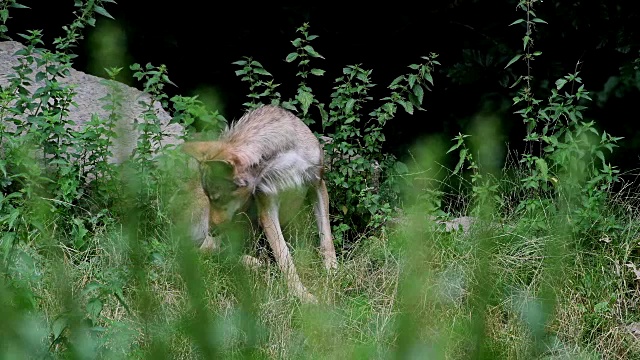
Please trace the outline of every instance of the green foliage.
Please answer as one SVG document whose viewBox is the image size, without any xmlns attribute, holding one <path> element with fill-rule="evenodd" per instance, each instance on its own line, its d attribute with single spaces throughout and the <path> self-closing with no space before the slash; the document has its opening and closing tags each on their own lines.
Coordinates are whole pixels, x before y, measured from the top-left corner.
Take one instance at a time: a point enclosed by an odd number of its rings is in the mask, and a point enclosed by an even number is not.
<svg viewBox="0 0 640 360">
<path fill-rule="evenodd" d="M 406 166 L 381 150 L 385 139 L 382 131 L 387 122 L 393 119 L 399 106 L 410 115 L 415 109 L 422 110 L 425 90 L 429 90 L 433 84 L 432 71 L 438 63 L 436 53 L 423 57 L 424 63 L 408 65 L 413 72 L 396 77 L 389 86 L 390 95 L 381 99 L 382 105 L 367 111 L 367 104 L 374 99 L 367 94 L 375 84 L 370 80 L 371 70 L 362 69 L 359 65 L 350 65 L 344 68 L 342 76 L 336 77 L 334 91 L 330 96 L 331 100 L 328 106 L 318 100 L 307 83 L 309 75 L 324 76 L 326 71 L 310 66 L 311 59 L 325 59 L 309 44 L 318 36 L 309 34 L 309 25 L 306 23 L 295 31 L 302 35 L 292 41 L 295 50 L 284 59 L 290 63 L 297 62 L 299 82 L 296 95 L 283 102 L 270 75 L 260 63 L 248 57 L 233 63 L 244 68 L 235 72 L 244 81 L 249 82 L 249 97 L 252 101 L 244 105 L 252 109 L 262 104 L 261 98 L 269 99 L 272 104 L 280 105 L 297 113 L 307 125 L 316 123 L 310 115 L 310 110 L 314 105 L 318 110 L 323 132 L 317 136 L 326 136 L 329 140 L 322 139 L 326 156 L 325 165 L 328 169 L 326 179 L 331 195 L 331 212 L 336 219 L 333 232 L 338 243 L 357 236 L 368 228 L 377 229 L 389 220 L 398 202 L 398 176 L 406 172 Z M 268 81 L 261 78 L 268 77 Z"/>
<path fill-rule="evenodd" d="M 326 71 L 316 68 L 309 68 L 310 61 L 314 58 L 325 59 L 311 46 L 310 42 L 319 36 L 313 35 L 309 35 L 308 31 L 309 27 L 308 23 L 304 23 L 301 27 L 296 30 L 302 36 L 291 41 L 296 51 L 288 55 L 285 60 L 290 63 L 298 59 L 298 67 L 299 71 L 296 74 L 300 79 L 296 96 L 288 101 L 282 103 L 283 107 L 296 112 L 300 109 L 299 113 L 303 121 L 308 125 L 315 123 L 308 113 L 311 106 L 315 105 L 322 109 L 325 104 L 320 104 L 313 94 L 312 89 L 308 86 L 306 82 L 309 75 L 319 76 L 323 76 Z"/>
<path fill-rule="evenodd" d="M 383 98 L 383 104 L 367 114 L 365 105 L 373 99 L 368 95 L 368 90 L 375 85 L 370 80 L 371 71 L 362 69 L 359 65 L 344 67 L 342 76 L 336 79 L 328 114 L 323 119 L 323 127 L 331 139 L 325 146 L 330 171 L 326 176 L 332 190 L 332 201 L 334 205 L 334 213 L 357 233 L 363 232 L 364 227 L 353 220 L 358 219 L 365 219 L 365 226 L 377 228 L 389 220 L 393 212 L 393 205 L 397 203 L 398 197 L 397 176 L 405 172 L 406 167 L 391 156 L 382 153 L 381 148 L 385 138 L 382 130 L 388 121 L 393 119 L 399 105 L 407 112 L 411 114 L 414 108 L 421 109 L 424 91 L 432 83 L 431 72 L 438 63 L 435 59 L 437 55 L 433 54 L 428 57 L 423 57 L 425 63 L 419 65 L 413 64 L 408 67 L 416 72 L 397 77 L 388 87 L 391 91 L 390 96 Z M 335 228 L 336 236 L 340 239 L 344 228 Z"/>
<path fill-rule="evenodd" d="M 81 132 L 72 132 L 73 121 L 68 117 L 70 107 L 75 105 L 73 99 L 75 92 L 73 86 L 61 84 L 59 80 L 68 74 L 75 55 L 69 52 L 82 37 L 81 30 L 87 25 L 93 26 L 95 22 L 94 12 L 108 16 L 102 5 L 103 1 L 90 1 L 85 4 L 76 0 L 76 18 L 70 25 L 64 26 L 65 36 L 54 39 L 55 52 L 39 47 L 43 45 L 41 31 L 33 30 L 21 35 L 27 46 L 14 55 L 19 56 L 19 65 L 13 68 L 15 72 L 8 75 L 9 85 L 0 91 L 3 95 L 0 114 L 4 120 L 0 132 L 0 141 L 6 141 L 6 152 L 3 162 L 4 185 L 15 191 L 6 195 L 8 216 L 19 218 L 17 212 L 22 201 L 31 199 L 34 195 L 51 197 L 53 209 L 67 209 L 83 195 L 83 182 L 91 175 L 96 176 L 96 172 L 92 170 L 97 164 L 97 158 L 109 155 L 105 151 L 107 144 L 96 145 L 94 141 L 99 137 L 98 133 L 86 129 Z M 99 151 L 94 158 L 74 158 L 71 154 L 83 156 L 78 150 L 96 147 Z M 24 7 L 14 1 L 5 4 L 0 15 L 6 21 L 8 7 L 20 8 Z M 30 159 L 32 150 L 43 160 L 42 170 L 35 161 Z M 105 125 L 104 133 L 108 143 L 110 125 Z M 15 129 L 9 132 L 5 121 L 13 124 Z M 32 94 L 27 88 L 32 85 L 38 86 Z M 25 200 L 16 195 L 21 192 L 25 194 Z"/>
<path fill-rule="evenodd" d="M 532 89 L 533 72 L 531 61 L 542 53 L 533 49 L 533 37 L 536 24 L 547 24 L 536 16 L 533 7 L 537 1 L 519 1 L 518 9 L 524 11 L 526 16 L 513 22 L 510 26 L 521 24 L 525 26 L 525 35 L 523 39 L 523 52 L 514 56 L 508 63 L 506 68 L 521 60 L 526 64 L 526 75 L 519 76 L 512 88 L 524 81 L 513 100 L 514 106 L 522 106 L 516 113 L 522 117 L 527 130 L 525 138 L 528 147 L 519 160 L 526 172 L 520 180 L 524 195 L 515 208 L 515 212 L 526 214 L 550 213 L 557 214 L 562 208 L 569 207 L 574 224 L 573 230 L 576 235 L 596 238 L 604 236 L 615 229 L 610 218 L 600 211 L 607 203 L 610 190 L 619 180 L 619 170 L 607 162 L 605 154 L 613 151 L 621 137 L 615 137 L 597 129 L 594 121 L 584 120 L 585 103 L 591 99 L 577 71 L 557 80 L 546 102 L 536 98 Z M 481 176 L 478 172 L 479 166 L 474 161 L 470 151 L 464 144 L 465 134 L 454 138 L 456 142 L 449 151 L 459 149 L 459 161 L 453 173 L 457 174 L 465 162 L 471 171 L 472 193 L 476 198 L 490 193 L 495 198 L 498 186 L 485 184 L 479 187 Z M 546 229 L 549 225 L 543 217 L 528 216 L 534 228 Z"/>
<path fill-rule="evenodd" d="M 242 67 L 242 69 L 235 72 L 237 76 L 241 76 L 241 81 L 249 82 L 249 94 L 247 95 L 252 101 L 242 104 L 249 109 L 254 109 L 260 106 L 259 99 L 265 97 L 271 98 L 271 103 L 275 105 L 279 104 L 280 94 L 274 90 L 279 85 L 273 83 L 273 80 L 266 81 L 260 78 L 264 76 L 272 78 L 270 73 L 263 68 L 262 64 L 254 60 L 250 57 L 245 57 L 244 60 L 240 60 L 233 63 L 234 64 Z"/>
<path fill-rule="evenodd" d="M 144 169 L 153 167 L 152 156 L 155 151 L 162 151 L 162 140 L 164 135 L 161 128 L 161 123 L 156 112 L 156 105 L 166 108 L 168 105 L 168 96 L 164 93 L 163 89 L 166 84 L 170 84 L 175 85 L 168 79 L 166 65 L 161 65 L 156 67 L 149 63 L 143 68 L 137 63 L 130 66 L 130 70 L 134 71 L 133 77 L 140 81 L 143 81 L 143 91 L 151 96 L 149 101 L 142 99 L 137 102 L 144 108 L 142 115 L 142 119 L 134 119 L 135 128 L 141 133 L 133 156 Z"/>
<path fill-rule="evenodd" d="M 459 159 L 452 173 L 454 176 L 462 172 L 464 164 L 468 164 L 465 170 L 471 170 L 470 180 L 471 184 L 471 190 L 472 200 L 476 205 L 471 208 L 477 211 L 483 210 L 483 205 L 490 201 L 502 202 L 498 194 L 498 185 L 494 183 L 492 178 L 486 172 L 473 158 L 473 151 L 471 151 L 464 140 L 472 135 L 460 134 L 453 138 L 456 143 L 448 149 L 447 154 L 459 149 Z M 475 213 L 476 217 L 481 214 Z"/>
<path fill-rule="evenodd" d="M 202 101 L 198 99 L 198 96 L 184 96 L 176 95 L 170 99 L 173 105 L 174 113 L 170 123 L 178 123 L 185 127 L 185 132 L 180 136 L 184 140 L 192 138 L 197 130 L 196 125 L 201 133 L 211 133 L 215 136 L 223 129 L 227 122 L 225 118 L 220 114 L 218 110 L 211 110 L 206 107 Z"/>
<path fill-rule="evenodd" d="M 24 9 L 28 9 L 28 7 L 19 3 L 15 0 L 4 0 L 0 5 L 0 39 L 10 39 L 6 34 L 8 30 L 6 23 L 10 18 L 10 14 L 9 9 L 11 8 Z"/>
</svg>

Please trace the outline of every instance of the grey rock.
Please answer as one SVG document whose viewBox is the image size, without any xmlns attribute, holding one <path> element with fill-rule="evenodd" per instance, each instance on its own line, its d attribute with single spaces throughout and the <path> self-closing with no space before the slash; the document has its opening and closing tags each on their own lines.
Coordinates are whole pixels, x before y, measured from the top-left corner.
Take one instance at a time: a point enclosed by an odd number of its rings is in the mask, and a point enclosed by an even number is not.
<svg viewBox="0 0 640 360">
<path fill-rule="evenodd" d="M 102 118 L 108 118 L 109 112 L 101 108 L 105 104 L 98 100 L 108 94 L 110 90 L 109 86 L 102 83 L 107 80 L 72 69 L 69 75 L 59 80 L 62 85 L 75 85 L 76 95 L 72 98 L 78 106 L 71 106 L 69 117 L 75 124 L 70 127 L 76 130 L 86 127 L 87 122 L 91 120 L 92 114 L 96 114 Z M 121 111 L 122 118 L 116 125 L 116 131 L 119 136 L 114 142 L 113 155 L 110 161 L 119 163 L 130 157 L 140 133 L 133 129 L 134 120 L 143 121 L 142 115 L 145 108 L 137 102 L 142 101 L 148 103 L 152 100 L 149 95 L 127 85 L 108 80 L 120 89 L 123 97 L 123 107 Z M 21 43 L 13 41 L 0 42 L 0 86 L 5 87 L 9 84 L 8 75 L 14 72 L 13 67 L 19 65 L 19 57 L 13 54 L 24 47 Z M 178 144 L 182 142 L 180 135 L 184 133 L 184 128 L 178 124 L 168 124 L 172 117 L 156 102 L 153 109 L 161 122 L 161 127 L 165 135 L 162 141 L 162 145 L 169 144 Z M 31 75 L 32 85 L 27 88 L 32 93 L 44 84 L 43 80 L 37 83 L 34 81 L 35 71 Z M 15 131 L 15 126 L 4 119 L 0 119 L 5 123 L 10 131 Z"/>
<path fill-rule="evenodd" d="M 456 218 L 446 221 L 436 221 L 436 223 L 445 225 L 445 232 L 449 232 L 461 230 L 463 233 L 468 234 L 472 226 L 477 220 L 476 218 L 468 216 L 464 216 Z"/>
</svg>

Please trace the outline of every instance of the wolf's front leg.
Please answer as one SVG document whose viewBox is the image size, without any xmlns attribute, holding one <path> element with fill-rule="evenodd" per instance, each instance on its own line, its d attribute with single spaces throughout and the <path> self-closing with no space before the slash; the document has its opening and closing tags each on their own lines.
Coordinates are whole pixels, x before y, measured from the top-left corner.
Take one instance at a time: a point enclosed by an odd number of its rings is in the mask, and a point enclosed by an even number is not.
<svg viewBox="0 0 640 360">
<path fill-rule="evenodd" d="M 315 189 L 316 200 L 314 204 L 314 211 L 320 238 L 320 251 L 323 257 L 324 265 L 327 270 L 336 269 L 337 267 L 337 261 L 329 219 L 329 203 L 328 194 L 324 180 L 321 179 L 318 183 L 314 185 Z"/>
<path fill-rule="evenodd" d="M 289 250 L 283 236 L 279 221 L 279 212 L 277 200 L 275 197 L 263 194 L 257 195 L 260 224 L 263 228 L 268 242 L 271 247 L 280 269 L 286 276 L 288 288 L 292 292 L 303 301 L 309 303 L 317 303 L 316 297 L 309 293 L 302 283 L 297 273 Z"/>
<path fill-rule="evenodd" d="M 201 186 L 192 186 L 193 197 L 192 202 L 189 207 L 190 214 L 190 234 L 191 238 L 199 248 L 201 251 L 214 251 L 220 248 L 221 240 L 217 237 L 213 237 L 209 234 L 210 228 L 210 206 L 209 201 Z"/>
</svg>

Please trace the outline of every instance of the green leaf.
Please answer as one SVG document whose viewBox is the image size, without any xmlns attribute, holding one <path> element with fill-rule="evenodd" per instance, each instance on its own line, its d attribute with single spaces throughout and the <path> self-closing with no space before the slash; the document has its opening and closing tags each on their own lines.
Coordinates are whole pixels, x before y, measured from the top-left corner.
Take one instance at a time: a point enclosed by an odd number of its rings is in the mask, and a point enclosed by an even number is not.
<svg viewBox="0 0 640 360">
<path fill-rule="evenodd" d="M 525 35 L 523 38 L 523 50 L 526 49 L 529 43 L 531 38 L 529 37 L 531 36 Z"/>
<path fill-rule="evenodd" d="M 409 100 L 412 104 L 414 106 L 419 110 L 423 110 L 420 105 L 422 104 L 419 102 L 417 97 L 412 93 L 408 93 L 408 98 Z"/>
<path fill-rule="evenodd" d="M 404 77 L 404 75 L 400 75 L 402 76 L 399 76 L 393 80 L 389 86 L 390 87 L 392 87 L 398 84 Z"/>
<path fill-rule="evenodd" d="M 101 15 L 111 19 L 115 20 L 104 8 L 100 6 L 96 6 L 95 9 L 96 12 Z"/>
<path fill-rule="evenodd" d="M 408 166 L 404 163 L 400 161 L 396 161 L 394 165 L 394 170 L 395 168 L 396 173 L 401 174 L 405 174 L 409 172 Z"/>
<path fill-rule="evenodd" d="M 52 329 L 54 337 L 54 340 L 56 340 L 61 336 L 62 332 L 66 329 L 68 324 L 68 320 L 66 316 L 60 316 L 54 321 L 52 325 Z"/>
<path fill-rule="evenodd" d="M 311 73 L 314 75 L 318 76 L 322 76 L 325 72 L 325 70 L 317 69 L 313 68 L 315 69 L 311 69 Z"/>
<path fill-rule="evenodd" d="M 14 243 L 15 239 L 15 232 L 5 232 L 0 239 L 0 243 L 2 250 L 4 254 L 4 261 L 7 261 L 7 257 L 11 254 L 11 249 Z M 19 211 L 14 210 L 10 216 L 4 217 L 1 220 L 7 224 L 11 225 L 14 221 L 9 221 L 5 222 L 9 217 L 13 218 L 17 218 L 17 215 L 19 215 Z M 0 200 L 0 205 L 2 202 Z M 2 195 L 0 192 L 0 196 Z M 14 214 L 15 212 L 15 216 L 13 216 Z"/>
<path fill-rule="evenodd" d="M 26 9 L 30 9 L 30 7 L 17 3 L 12 3 L 11 6 L 13 8 Z"/>
<path fill-rule="evenodd" d="M 417 98 L 419 104 L 421 104 L 423 103 L 424 91 L 421 85 L 417 84 L 412 89 L 414 94 Z"/>
<path fill-rule="evenodd" d="M 259 68 L 255 68 L 254 71 L 255 73 L 268 76 L 273 76 L 270 73 L 263 68 L 261 67 L 257 67 Z"/>
<path fill-rule="evenodd" d="M 407 113 L 412 114 L 413 114 L 414 108 L 413 110 L 413 106 L 410 101 L 398 100 L 398 104 L 399 102 L 403 107 Z"/>
<path fill-rule="evenodd" d="M 113 293 L 120 304 L 129 312 L 131 311 L 127 303 L 126 302 L 121 288 L 116 288 Z"/>
<path fill-rule="evenodd" d="M 98 318 L 103 308 L 103 303 L 100 299 L 96 298 L 95 298 L 87 302 L 86 309 L 88 314 L 94 319 Z"/>
<path fill-rule="evenodd" d="M 411 74 L 408 76 L 408 80 L 409 88 L 412 88 L 417 80 L 417 76 L 415 74 Z"/>
<path fill-rule="evenodd" d="M 425 72 L 425 76 L 424 74 L 426 80 L 432 85 L 433 85 L 433 79 L 431 74 L 427 72 L 426 74 Z"/>
<path fill-rule="evenodd" d="M 289 102 L 282 102 L 281 106 L 286 109 L 290 110 L 294 112 L 297 112 L 297 108 L 292 104 Z"/>
<path fill-rule="evenodd" d="M 349 114 L 353 112 L 353 108 L 355 104 L 355 99 L 351 98 L 346 102 L 346 103 L 344 107 L 344 112 L 347 114 Z"/>
<path fill-rule="evenodd" d="M 320 113 L 323 126 L 324 128 L 324 124 L 326 124 L 329 119 L 329 116 L 327 112 L 324 107 L 324 104 L 322 103 L 318 103 L 317 106 Z"/>
<path fill-rule="evenodd" d="M 313 57 L 322 58 L 324 59 L 324 57 L 315 51 L 311 45 L 305 45 L 303 49 L 310 55 Z"/>
<path fill-rule="evenodd" d="M 534 22 L 539 23 L 549 24 L 547 22 L 539 18 L 535 18 L 531 20 Z"/>
<path fill-rule="evenodd" d="M 294 46 L 295 47 L 299 47 L 301 43 L 302 40 L 299 38 L 294 39 L 296 40 L 291 41 L 291 42 Z"/>
<path fill-rule="evenodd" d="M 247 64 L 247 61 L 245 60 L 239 60 L 231 63 L 235 65 L 243 66 Z"/>
<path fill-rule="evenodd" d="M 513 84 L 508 87 L 511 88 L 512 88 L 519 84 L 523 78 L 522 76 L 519 76 Z"/>
<path fill-rule="evenodd" d="M 555 83 L 557 90 L 559 90 L 566 85 L 567 81 L 566 79 L 558 79 Z"/>
<path fill-rule="evenodd" d="M 387 114 L 391 114 L 395 113 L 396 109 L 396 105 L 395 104 L 391 102 L 387 102 L 381 107 Z"/>
<path fill-rule="evenodd" d="M 455 168 L 453 173 L 454 175 L 458 173 L 462 167 L 466 158 L 467 153 L 467 149 L 465 148 L 464 148 L 460 150 L 458 163 L 457 164 Z"/>
<path fill-rule="evenodd" d="M 297 94 L 296 98 L 300 103 L 303 114 L 307 113 L 309 108 L 313 101 L 313 96 L 310 92 L 302 91 Z"/>
<path fill-rule="evenodd" d="M 522 54 L 517 54 L 511 59 L 505 67 L 505 69 L 517 61 L 522 57 Z"/>
<path fill-rule="evenodd" d="M 288 54 L 285 60 L 287 62 L 291 62 L 295 60 L 298 56 L 298 53 L 294 52 L 293 52 L 289 54 Z"/>
<path fill-rule="evenodd" d="M 459 141 L 459 142 L 451 146 L 449 150 L 445 153 L 447 154 L 458 148 L 463 144 Z"/>
<path fill-rule="evenodd" d="M 515 25 L 521 23 L 525 21 L 524 19 L 519 19 L 515 21 L 508 26 L 510 26 Z"/>
<path fill-rule="evenodd" d="M 546 180 L 548 177 L 548 166 L 545 160 L 541 158 L 538 158 L 535 160 L 536 168 L 541 172 L 542 178 Z"/>
<path fill-rule="evenodd" d="M 594 305 L 594 311 L 597 313 L 607 312 L 609 309 L 609 303 L 606 301 L 602 301 L 604 302 L 600 302 Z"/>
</svg>

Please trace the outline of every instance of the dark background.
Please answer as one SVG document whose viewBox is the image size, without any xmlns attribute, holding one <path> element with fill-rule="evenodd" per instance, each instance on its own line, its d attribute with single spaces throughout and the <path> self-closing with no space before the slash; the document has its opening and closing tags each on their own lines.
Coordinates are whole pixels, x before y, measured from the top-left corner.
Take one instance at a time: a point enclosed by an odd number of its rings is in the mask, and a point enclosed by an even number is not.
<svg viewBox="0 0 640 360">
<path fill-rule="evenodd" d="M 115 21 L 99 16 L 95 29 L 87 29 L 87 38 L 77 49 L 76 69 L 102 76 L 106 75 L 96 64 L 107 66 L 122 65 L 97 58 L 92 52 L 96 31 L 103 29 L 121 29 L 125 50 L 120 61 L 168 65 L 170 79 L 179 86 L 167 88 L 169 94 L 193 95 L 202 88 L 212 89 L 218 96 L 217 106 L 228 120 L 241 117 L 248 88 L 233 72 L 239 68 L 232 63 L 248 55 L 261 62 L 274 77 L 284 98 L 294 95 L 298 82 L 295 65 L 286 63 L 283 58 L 294 49 L 290 42 L 297 36 L 294 30 L 305 22 L 310 22 L 310 33 L 320 36 L 311 43 L 327 60 L 315 60 L 315 66 L 327 71 L 325 76 L 313 79 L 311 86 L 321 102 L 328 103 L 334 81 L 345 65 L 358 64 L 373 70 L 374 96 L 378 99 L 387 95 L 386 87 L 395 77 L 408 71 L 407 65 L 420 62 L 420 56 L 433 52 L 438 53 L 441 64 L 434 75 L 435 88 L 425 94 L 425 112 L 417 112 L 412 116 L 402 113 L 386 126 L 387 150 L 403 156 L 408 146 L 418 138 L 428 134 L 443 132 L 450 138 L 459 132 L 469 132 L 471 119 L 479 113 L 499 115 L 505 140 L 511 149 L 518 149 L 525 134 L 520 117 L 512 114 L 511 100 L 519 86 L 512 89 L 508 87 L 518 75 L 525 73 L 524 63 L 519 62 L 505 70 L 505 64 L 522 49 L 523 25 L 507 26 L 526 13 L 516 10 L 517 1 L 473 0 L 412 2 L 369 2 L 365 4 L 310 2 L 295 5 L 258 3 L 193 1 L 165 2 L 147 0 L 121 1 L 117 4 L 104 4 Z M 538 100 L 547 98 L 556 79 L 577 69 L 593 99 L 585 116 L 596 121 L 599 127 L 625 139 L 611 160 L 626 169 L 636 168 L 640 147 L 639 124 L 635 105 L 639 98 L 637 71 L 631 65 L 638 56 L 639 1 L 584 1 L 547 1 L 535 3 L 536 15 L 549 23 L 536 27 L 534 49 L 544 52 L 533 64 L 535 93 Z M 44 29 L 46 45 L 62 33 L 61 27 L 73 20 L 73 1 L 22 0 L 31 10 L 13 10 L 8 24 L 11 35 L 31 29 Z M 613 76 L 625 80 L 627 85 L 618 85 L 604 93 L 605 85 Z M 129 77 L 126 82 L 138 87 Z"/>
</svg>

